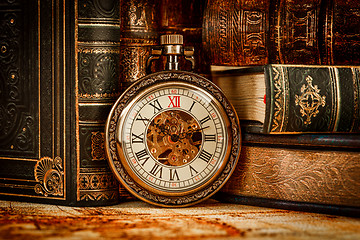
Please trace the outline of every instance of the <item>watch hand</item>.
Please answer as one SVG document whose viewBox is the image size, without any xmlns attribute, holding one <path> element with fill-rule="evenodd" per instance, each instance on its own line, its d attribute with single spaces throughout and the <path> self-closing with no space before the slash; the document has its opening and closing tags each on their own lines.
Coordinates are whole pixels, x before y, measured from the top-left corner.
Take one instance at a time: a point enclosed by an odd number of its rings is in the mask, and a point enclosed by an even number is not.
<svg viewBox="0 0 360 240">
<path fill-rule="evenodd" d="M 171 141 L 176 142 L 183 142 L 180 140 L 186 137 L 181 138 L 180 135 L 176 134 L 171 134 L 168 129 L 165 128 L 163 124 L 161 125 L 154 123 L 154 126 L 158 128 L 161 131 L 159 132 L 164 134 L 164 136 L 170 136 L 171 140 Z"/>
<path fill-rule="evenodd" d="M 193 133 L 198 132 L 205 129 L 209 128 L 211 126 L 208 126 L 194 130 L 190 130 L 187 132 L 180 133 L 179 139 L 182 139 L 188 137 L 186 136 L 191 136 Z"/>
</svg>

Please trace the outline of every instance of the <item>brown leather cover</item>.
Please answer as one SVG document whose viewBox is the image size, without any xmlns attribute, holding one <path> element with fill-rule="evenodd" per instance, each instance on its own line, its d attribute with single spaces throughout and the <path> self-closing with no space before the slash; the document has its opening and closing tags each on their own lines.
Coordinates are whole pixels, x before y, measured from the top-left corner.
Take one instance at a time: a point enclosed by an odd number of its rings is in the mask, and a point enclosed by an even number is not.
<svg viewBox="0 0 360 240">
<path fill-rule="evenodd" d="M 286 64 L 325 64 L 348 65 L 358 65 L 360 61 L 360 2 L 355 0 L 330 0 L 326 1 L 316 0 L 258 0 L 208 0 L 204 13 L 203 34 L 203 41 L 204 49 L 210 58 L 210 63 L 214 65 L 244 66 L 251 65 L 262 65 L 271 63 Z"/>
<path fill-rule="evenodd" d="M 268 63 L 268 45 L 267 40 L 269 24 L 269 7 L 270 5 L 268 0 L 248 0 L 244 1 L 230 0 L 208 0 L 204 13 L 203 30 L 203 43 L 204 49 L 212 65 L 231 65 L 235 66 L 248 65 L 263 65 Z"/>
<path fill-rule="evenodd" d="M 148 1 L 146 0 L 136 1 L 120 0 L 120 17 L 121 15 L 120 24 L 120 48 L 121 50 L 119 67 L 120 69 L 120 79 L 122 91 L 123 91 L 135 81 L 146 75 L 146 61 L 150 54 L 151 47 L 159 44 L 159 29 L 160 19 L 159 8 L 161 1 L 159 0 L 152 0 Z"/>
<path fill-rule="evenodd" d="M 360 207 L 360 186 L 359 182 L 360 168 L 359 169 L 360 156 L 358 149 L 354 151 L 328 150 L 324 149 L 320 150 L 300 148 L 268 147 L 264 145 L 259 146 L 247 145 L 243 146 L 238 164 L 232 176 L 221 191 L 222 192 L 231 195 L 234 202 L 237 197 L 254 197 L 258 198 L 318 204 Z"/>
</svg>

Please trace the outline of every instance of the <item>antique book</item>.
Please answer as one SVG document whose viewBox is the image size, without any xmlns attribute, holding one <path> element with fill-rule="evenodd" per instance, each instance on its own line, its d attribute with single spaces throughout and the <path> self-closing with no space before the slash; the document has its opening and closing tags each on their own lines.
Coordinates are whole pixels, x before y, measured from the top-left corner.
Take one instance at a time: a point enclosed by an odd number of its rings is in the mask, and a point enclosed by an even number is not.
<svg viewBox="0 0 360 240">
<path fill-rule="evenodd" d="M 321 64 L 340 65 L 360 65 L 360 2 L 356 0 L 330 0 L 328 1 L 322 1 L 323 7 L 320 24 L 322 24 L 320 34 Z"/>
<path fill-rule="evenodd" d="M 193 71 L 206 77 L 210 77 L 210 66 L 208 56 L 204 53 L 202 41 L 202 30 L 203 16 L 206 0 L 180 0 L 176 1 L 170 0 L 161 0 L 160 11 L 160 22 L 159 31 L 161 35 L 168 34 L 179 34 L 183 35 L 184 43 L 185 46 L 190 46 L 194 47 L 195 68 L 192 70 L 189 62 L 182 59 L 180 59 L 182 70 Z M 159 71 L 164 70 L 164 66 L 166 59 L 163 60 L 164 64 L 157 69 Z"/>
<path fill-rule="evenodd" d="M 360 60 L 359 52 L 360 42 L 360 2 L 355 0 L 348 1 L 340 0 L 330 0 L 326 1 L 318 0 L 262 0 L 258 1 L 252 0 L 208 0 L 204 13 L 203 34 L 204 49 L 210 57 L 210 63 L 214 65 L 245 66 L 249 65 L 280 64 L 301 64 L 360 65 Z"/>
<path fill-rule="evenodd" d="M 232 66 L 255 65 L 263 65 L 268 63 L 268 45 L 267 41 L 269 22 L 269 14 L 270 0 L 264 0 L 240 1 L 234 0 L 208 0 L 205 8 L 203 22 L 203 47 L 205 52 L 209 57 L 210 64 L 215 65 L 228 65 Z"/>
<path fill-rule="evenodd" d="M 242 68 L 217 72 L 213 70 L 213 81 L 222 89 L 232 102 L 243 125 L 247 131 L 271 134 L 298 133 L 309 133 L 360 132 L 360 109 L 359 105 L 360 93 L 360 67 L 313 65 L 279 65 L 273 64 L 262 67 Z"/>
<path fill-rule="evenodd" d="M 149 1 L 145 0 L 136 1 L 132 0 L 121 0 L 120 3 L 120 30 L 121 28 L 120 35 L 120 61 L 119 65 L 120 71 L 120 79 L 122 92 L 124 90 L 134 82 L 140 78 L 146 75 L 146 61 L 150 54 L 151 47 L 159 44 L 160 9 L 161 0 L 153 0 Z"/>
<path fill-rule="evenodd" d="M 243 138 L 243 144 L 238 164 L 233 174 L 216 199 L 224 201 L 236 202 L 242 204 L 256 205 L 305 211 L 312 211 L 359 216 L 360 210 L 360 184 L 359 180 L 360 170 L 360 135 L 337 134 L 323 135 L 265 135 L 244 133 Z"/>
<path fill-rule="evenodd" d="M 119 78 L 120 28 L 119 3 L 115 1 L 77 0 L 73 1 L 31 0 L 27 1 L 1 1 L 0 6 L 0 81 L 0 163 L 0 196 L 4 199 L 24 200 L 65 205 L 89 206 L 115 204 L 119 201 L 118 185 L 107 165 L 104 149 L 104 126 L 107 115 L 113 103 L 120 94 Z"/>
<path fill-rule="evenodd" d="M 169 34 L 183 34 L 185 45 L 194 46 L 195 50 L 196 62 L 195 72 L 210 75 L 210 65 L 204 63 L 205 59 L 202 52 L 202 21 L 203 11 L 205 3 L 204 0 L 183 0 L 179 1 L 159 0 L 150 0 L 134 1 L 120 0 L 120 19 L 120 47 L 121 51 L 120 58 L 120 79 L 122 91 L 124 90 L 137 80 L 147 74 L 146 69 L 146 62 L 150 54 L 152 47 L 159 45 L 160 35 Z M 161 60 L 152 66 L 152 72 L 164 70 L 165 59 L 162 64 Z M 191 70 L 188 66 L 182 70 Z M 188 64 L 183 61 L 183 65 Z"/>
</svg>

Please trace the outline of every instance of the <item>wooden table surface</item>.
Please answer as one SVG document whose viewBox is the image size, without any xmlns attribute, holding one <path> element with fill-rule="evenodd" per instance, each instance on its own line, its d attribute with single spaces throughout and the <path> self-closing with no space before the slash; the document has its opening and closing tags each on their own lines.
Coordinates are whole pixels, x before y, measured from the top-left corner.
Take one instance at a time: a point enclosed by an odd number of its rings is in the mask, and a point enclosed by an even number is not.
<svg viewBox="0 0 360 240">
<path fill-rule="evenodd" d="M 33 240 L 50 239 L 84 239 L 88 240 L 97 239 L 212 239 L 354 239 L 360 239 L 360 219 L 340 216 L 282 210 L 232 204 L 220 203 L 213 199 L 193 207 L 172 209 L 154 207 L 138 201 L 128 202 L 113 206 L 99 207 L 70 207 L 8 201 L 0 201 L 0 239 L 29 239 Z"/>
</svg>

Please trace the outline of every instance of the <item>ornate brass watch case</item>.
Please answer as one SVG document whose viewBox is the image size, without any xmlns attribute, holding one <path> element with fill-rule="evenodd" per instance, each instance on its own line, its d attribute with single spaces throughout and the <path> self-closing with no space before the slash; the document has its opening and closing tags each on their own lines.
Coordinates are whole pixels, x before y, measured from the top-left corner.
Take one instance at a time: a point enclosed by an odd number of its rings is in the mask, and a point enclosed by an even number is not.
<svg viewBox="0 0 360 240">
<path fill-rule="evenodd" d="M 178 70 L 178 57 L 183 56 L 192 62 L 192 48 L 182 48 L 182 38 L 177 35 L 166 35 L 161 38 L 162 46 L 152 50 L 153 55 L 149 60 L 149 65 L 162 54 L 168 55 L 167 70 L 147 75 L 130 86 L 119 98 L 111 110 L 106 124 L 105 135 L 105 144 L 110 167 L 122 185 L 138 198 L 155 205 L 170 207 L 188 206 L 204 200 L 216 193 L 225 183 L 230 176 L 236 166 L 241 144 L 239 121 L 234 109 L 221 90 L 214 84 L 205 78 L 197 74 Z"/>
</svg>

